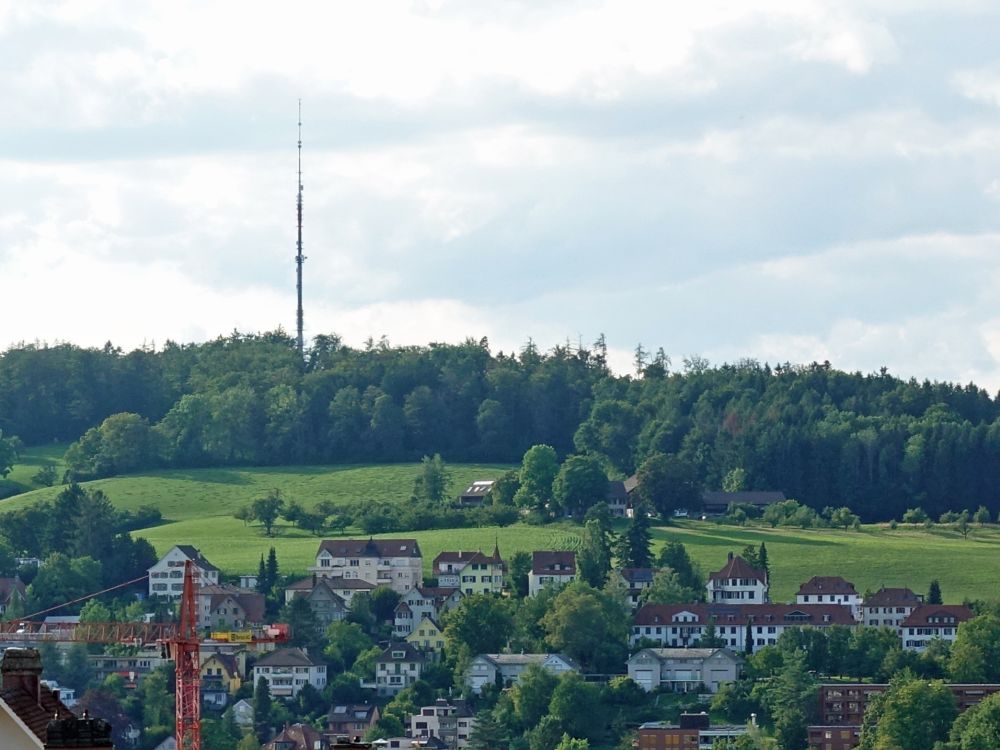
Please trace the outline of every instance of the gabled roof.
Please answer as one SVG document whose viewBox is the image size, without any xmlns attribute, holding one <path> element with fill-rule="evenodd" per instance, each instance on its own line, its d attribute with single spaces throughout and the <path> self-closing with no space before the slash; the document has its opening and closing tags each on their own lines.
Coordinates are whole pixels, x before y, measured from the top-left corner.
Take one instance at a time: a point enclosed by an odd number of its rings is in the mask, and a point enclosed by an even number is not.
<svg viewBox="0 0 1000 750">
<path fill-rule="evenodd" d="M 915 608 L 901 623 L 900 627 L 956 627 L 960 623 L 973 618 L 975 614 L 971 609 L 963 605 L 922 605 Z"/>
<path fill-rule="evenodd" d="M 670 659 L 677 660 L 703 660 L 714 656 L 720 652 L 736 661 L 742 661 L 741 657 L 727 648 L 650 648 L 644 649 L 635 655 L 649 653 L 662 660 Z"/>
<path fill-rule="evenodd" d="M 864 598 L 863 602 L 863 606 L 868 607 L 891 607 L 904 606 L 914 607 L 919 606 L 922 602 L 922 598 L 911 590 L 907 588 L 890 588 L 882 587 L 880 590 L 871 595 Z"/>
<path fill-rule="evenodd" d="M 204 668 L 205 664 L 213 660 L 220 664 L 230 676 L 239 676 L 239 667 L 235 655 L 221 652 L 214 652 L 202 661 L 201 667 Z"/>
<path fill-rule="evenodd" d="M 287 648 L 273 651 L 263 657 L 256 662 L 255 667 L 267 666 L 271 667 L 278 666 L 295 666 L 310 667 L 316 665 L 302 649 L 298 648 Z"/>
<path fill-rule="evenodd" d="M 266 605 L 265 598 L 262 594 L 227 585 L 210 585 L 199 587 L 198 597 L 206 596 L 210 597 L 209 605 L 210 611 L 214 611 L 228 600 L 232 600 L 244 610 L 248 621 L 258 623 L 264 621 Z"/>
<path fill-rule="evenodd" d="M 337 576 L 327 578 L 328 584 L 333 591 L 342 590 L 373 590 L 376 585 L 362 579 L 356 578 L 344 578 Z"/>
<path fill-rule="evenodd" d="M 197 548 L 191 545 L 181 544 L 174 547 L 179 550 L 189 559 L 193 560 L 202 570 L 219 572 L 219 569 L 208 561 Z"/>
<path fill-rule="evenodd" d="M 418 592 L 423 598 L 432 598 L 440 603 L 454 595 L 459 589 L 455 587 L 421 587 L 417 586 L 414 590 Z"/>
<path fill-rule="evenodd" d="M 817 595 L 821 594 L 850 595 L 858 595 L 853 583 L 852 583 L 839 576 L 815 576 L 807 582 L 802 584 L 798 592 L 799 595 Z"/>
<path fill-rule="evenodd" d="M 624 480 L 624 487 L 626 492 L 630 494 L 638 487 L 638 479 L 635 473 Z"/>
<path fill-rule="evenodd" d="M 420 550 L 416 539 L 350 539 L 322 540 L 317 555 L 325 551 L 333 557 L 372 557 L 383 558 L 406 557 L 421 557 Z"/>
<path fill-rule="evenodd" d="M 695 626 L 704 626 L 712 622 L 718 626 L 729 625 L 811 625 L 819 627 L 838 624 L 848 626 L 857 626 L 850 606 L 838 604 L 735 604 L 713 603 L 688 603 L 667 605 L 649 604 L 640 607 L 635 615 L 634 624 L 638 626 L 673 625 L 679 624 Z M 673 619 L 679 615 L 693 614 L 695 620 L 682 623 Z"/>
<path fill-rule="evenodd" d="M 551 574 L 566 575 L 576 575 L 576 557 L 573 551 L 533 551 L 532 556 L 532 573 L 536 575 L 547 575 Z"/>
<path fill-rule="evenodd" d="M 628 492 L 624 481 L 618 480 L 608 480 L 606 496 L 607 501 L 611 504 L 623 504 L 627 502 L 628 498 Z"/>
<path fill-rule="evenodd" d="M 286 586 L 286 590 L 299 591 L 311 591 L 315 584 L 317 579 L 316 576 L 310 576 L 296 581 Z"/>
<path fill-rule="evenodd" d="M 308 724 L 297 723 L 286 727 L 269 742 L 263 745 L 264 750 L 271 750 L 289 742 L 294 743 L 295 750 L 313 750 L 322 739 L 322 734 Z"/>
<path fill-rule="evenodd" d="M 755 579 L 766 584 L 766 575 L 764 571 L 753 567 L 741 557 L 731 553 L 726 565 L 721 570 L 710 573 L 709 580 L 742 579 Z"/>
</svg>

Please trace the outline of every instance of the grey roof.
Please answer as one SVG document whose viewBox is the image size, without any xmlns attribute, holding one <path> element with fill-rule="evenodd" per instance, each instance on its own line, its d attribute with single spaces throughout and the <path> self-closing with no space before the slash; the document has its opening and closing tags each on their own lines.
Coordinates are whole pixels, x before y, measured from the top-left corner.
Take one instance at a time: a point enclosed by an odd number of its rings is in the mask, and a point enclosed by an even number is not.
<svg viewBox="0 0 1000 750">
<path fill-rule="evenodd" d="M 644 649 L 638 653 L 650 652 L 662 659 L 705 659 L 714 655 L 719 652 L 725 653 L 736 661 L 742 660 L 737 654 L 726 648 L 718 647 L 720 648 L 650 648 Z"/>
<path fill-rule="evenodd" d="M 557 657 L 574 669 L 579 669 L 579 664 L 569 657 L 565 655 L 557 653 L 534 653 L 508 654 L 482 654 L 479 655 L 491 661 L 497 665 L 518 665 L 541 664 L 553 656 Z"/>
<path fill-rule="evenodd" d="M 298 648 L 288 648 L 274 651 L 261 658 L 256 662 L 255 667 L 266 666 L 303 666 L 307 667 L 316 665 L 302 649 Z"/>
<path fill-rule="evenodd" d="M 217 572 L 220 570 L 206 559 L 199 550 L 192 545 L 180 544 L 174 546 L 184 553 L 186 557 L 194 561 L 198 566 L 204 570 Z"/>
</svg>

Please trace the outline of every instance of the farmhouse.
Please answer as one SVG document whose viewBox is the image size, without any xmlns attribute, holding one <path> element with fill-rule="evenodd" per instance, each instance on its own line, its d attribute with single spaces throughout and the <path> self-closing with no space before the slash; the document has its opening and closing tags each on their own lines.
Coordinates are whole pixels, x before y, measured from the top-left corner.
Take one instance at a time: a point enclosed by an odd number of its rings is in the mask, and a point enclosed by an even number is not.
<svg viewBox="0 0 1000 750">
<path fill-rule="evenodd" d="M 730 504 L 746 504 L 762 509 L 774 503 L 786 500 L 784 493 L 780 491 L 745 491 L 735 492 L 713 491 L 705 491 L 702 496 L 702 510 L 707 515 L 725 515 Z"/>
<path fill-rule="evenodd" d="M 496 480 L 478 480 L 473 482 L 458 496 L 458 505 L 463 508 L 475 508 L 482 507 Z"/>
</svg>

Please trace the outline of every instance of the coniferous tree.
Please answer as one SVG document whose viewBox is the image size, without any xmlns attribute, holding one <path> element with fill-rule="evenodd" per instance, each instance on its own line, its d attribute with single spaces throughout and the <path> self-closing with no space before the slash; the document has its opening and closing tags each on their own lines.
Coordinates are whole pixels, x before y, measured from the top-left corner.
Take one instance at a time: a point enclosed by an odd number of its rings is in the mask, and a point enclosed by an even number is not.
<svg viewBox="0 0 1000 750">
<path fill-rule="evenodd" d="M 926 603 L 928 604 L 939 605 L 943 603 L 939 581 L 935 579 L 931 581 L 928 591 Z"/>
<path fill-rule="evenodd" d="M 268 585 L 268 593 L 278 582 L 279 567 L 275 549 L 272 545 L 269 550 L 266 565 L 266 569 Z"/>
<path fill-rule="evenodd" d="M 634 513 L 625 531 L 619 538 L 617 555 L 621 567 L 642 568 L 650 567 L 652 559 L 651 546 L 650 522 L 646 504 L 639 504 L 634 509 Z"/>
<path fill-rule="evenodd" d="M 271 715 L 272 701 L 267 680 L 262 675 L 258 680 L 253 694 L 254 724 L 254 731 L 259 742 L 263 744 L 269 740 L 272 732 L 271 721 Z"/>
</svg>

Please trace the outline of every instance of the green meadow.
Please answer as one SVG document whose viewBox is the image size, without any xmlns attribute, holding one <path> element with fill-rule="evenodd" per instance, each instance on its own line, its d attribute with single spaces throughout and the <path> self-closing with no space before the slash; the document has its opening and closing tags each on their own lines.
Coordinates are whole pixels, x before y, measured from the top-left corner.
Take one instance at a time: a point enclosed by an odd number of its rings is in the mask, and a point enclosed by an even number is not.
<svg viewBox="0 0 1000 750">
<path fill-rule="evenodd" d="M 259 557 L 274 545 L 283 572 L 304 573 L 316 554 L 319 538 L 279 522 L 274 538 L 265 537 L 258 526 L 247 526 L 231 516 L 236 509 L 274 488 L 308 508 L 323 500 L 344 503 L 373 501 L 406 502 L 419 469 L 417 463 L 374 466 L 271 467 L 161 471 L 88 482 L 87 488 L 103 490 L 118 508 L 131 509 L 150 504 L 162 510 L 164 523 L 135 533 L 147 538 L 161 554 L 177 543 L 192 543 L 227 574 L 255 571 Z M 673 538 L 682 542 L 705 572 L 721 568 L 728 552 L 766 542 L 772 571 L 772 598 L 779 602 L 793 598 L 798 585 L 814 575 L 843 575 L 861 591 L 885 586 L 907 586 L 922 594 L 933 578 L 939 579 L 946 601 L 995 597 L 994 583 L 1000 575 L 1000 529 L 973 527 L 967 540 L 950 528 L 864 526 L 861 530 L 744 528 L 686 519 L 674 525 L 653 529 L 654 550 Z M 579 526 L 562 522 L 543 526 L 524 525 L 407 532 L 385 535 L 417 538 L 422 549 L 427 573 L 434 556 L 442 550 L 490 549 L 498 541 L 502 554 L 540 549 L 575 549 L 579 544 Z M 498 476 L 507 465 L 451 465 L 452 491 L 457 492 L 473 480 Z M 58 487 L 36 489 L 0 503 L 0 510 L 18 508 L 60 492 Z M 24 482 L 47 460 L 56 461 L 62 452 L 54 450 L 16 468 L 15 481 Z M 347 530 L 346 536 L 362 535 L 357 528 Z"/>
</svg>

